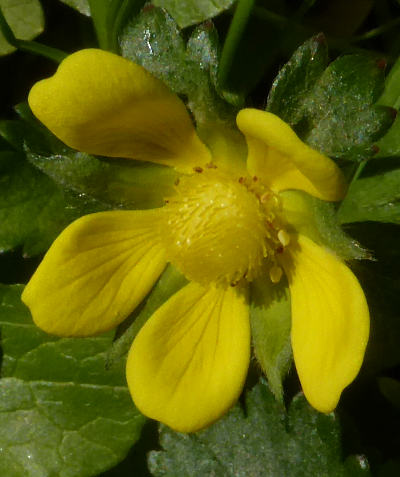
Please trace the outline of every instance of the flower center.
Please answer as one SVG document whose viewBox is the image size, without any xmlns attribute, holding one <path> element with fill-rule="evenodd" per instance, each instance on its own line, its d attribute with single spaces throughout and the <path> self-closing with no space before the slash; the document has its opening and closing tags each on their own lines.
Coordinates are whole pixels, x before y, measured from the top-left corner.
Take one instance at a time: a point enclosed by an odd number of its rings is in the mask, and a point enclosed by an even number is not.
<svg viewBox="0 0 400 477">
<path fill-rule="evenodd" d="M 182 177 L 176 187 L 176 195 L 166 201 L 165 212 L 161 233 L 169 261 L 179 268 L 188 279 L 204 284 L 214 283 L 234 285 L 244 278 L 250 281 L 268 269 L 272 282 L 279 282 L 282 272 L 277 263 L 276 256 L 289 242 L 289 237 L 279 217 L 280 207 L 279 198 L 256 178 L 233 178 L 215 169 L 198 169 L 196 174 Z"/>
</svg>

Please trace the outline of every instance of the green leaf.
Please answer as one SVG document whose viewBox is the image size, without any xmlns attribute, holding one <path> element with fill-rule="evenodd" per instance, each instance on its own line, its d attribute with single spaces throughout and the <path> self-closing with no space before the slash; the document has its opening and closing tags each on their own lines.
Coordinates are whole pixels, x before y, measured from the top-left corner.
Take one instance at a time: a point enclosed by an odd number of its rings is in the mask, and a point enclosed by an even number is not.
<svg viewBox="0 0 400 477">
<path fill-rule="evenodd" d="M 193 113 L 198 124 L 208 122 L 229 122 L 233 123 L 236 111 L 219 97 L 215 89 L 219 53 L 218 48 L 218 39 L 216 31 L 210 22 L 196 28 L 186 44 L 174 20 L 164 10 L 148 5 L 140 14 L 127 24 L 120 37 L 121 52 L 123 56 L 140 65 L 167 84 L 175 93 L 187 97 L 189 108 Z"/>
<path fill-rule="evenodd" d="M 153 0 L 154 5 L 165 8 L 178 24 L 182 28 L 199 23 L 214 17 L 231 7 L 235 2 L 235 0 Z"/>
<path fill-rule="evenodd" d="M 378 105 L 379 104 L 391 107 L 398 109 L 400 108 L 400 59 L 399 57 L 391 69 L 389 74 L 386 79 L 385 82 L 384 90 L 378 101 Z"/>
<path fill-rule="evenodd" d="M 112 342 L 112 334 L 90 339 L 56 339 L 38 330 L 32 322 L 28 310 L 20 301 L 21 286 L 0 286 L 0 319 L 4 359 L 0 384 L 0 420 L 2 431 L 0 438 L 2 457 L 0 461 L 0 473 L 11 477 L 35 477 L 39 475 L 57 475 L 65 477 L 95 476 L 116 464 L 124 458 L 132 444 L 138 439 L 144 418 L 134 407 L 125 383 L 123 362 L 119 367 L 107 372 L 105 368 L 107 352 Z"/>
<path fill-rule="evenodd" d="M 328 477 L 339 477 L 370 476 L 368 469 L 357 468 L 357 475 L 342 460 L 339 424 L 334 414 L 324 415 L 312 409 L 302 396 L 297 396 L 292 402 L 287 416 L 265 384 L 258 384 L 247 394 L 245 411 L 238 405 L 227 415 L 210 428 L 192 435 L 176 433 L 162 425 L 160 433 L 163 451 L 151 452 L 149 458 L 149 467 L 154 476 L 174 477 L 179 476 L 203 477 L 207 475 L 226 476 L 280 476 L 301 477 L 313 475 Z"/>
<path fill-rule="evenodd" d="M 174 170 L 168 167 L 126 159 L 115 160 L 104 158 L 99 158 L 75 151 L 69 149 L 66 153 L 46 156 L 30 153 L 27 156 L 30 162 L 53 179 L 57 183 L 64 188 L 95 199 L 103 203 L 105 208 L 109 206 L 120 208 L 137 209 L 145 209 L 159 207 L 165 204 L 164 199 L 172 195 L 175 181 L 177 176 Z"/>
<path fill-rule="evenodd" d="M 44 16 L 39 0 L 0 0 L 0 7 L 9 26 L 17 39 L 24 40 L 30 40 L 34 38 L 42 32 L 44 28 Z M 5 55 L 14 51 L 16 49 L 8 43 L 0 31 L 0 55 Z"/>
<path fill-rule="evenodd" d="M 309 237 L 318 244 L 328 247 L 345 260 L 352 259 L 361 259 L 370 258 L 368 252 L 360 246 L 358 242 L 346 234 L 342 229 L 333 204 L 320 200 L 300 191 L 284 191 L 282 197 L 287 221 L 294 227 L 296 231 Z"/>
<path fill-rule="evenodd" d="M 393 124 L 387 132 L 376 144 L 378 151 L 375 157 L 378 158 L 384 158 L 389 157 L 400 156 L 400 117 L 396 115 L 396 118 Z"/>
<path fill-rule="evenodd" d="M 391 109 L 375 104 L 383 88 L 383 71 L 374 59 L 360 54 L 341 56 L 328 67 L 317 81 L 305 104 L 305 116 L 306 124 L 300 128 L 302 138 L 312 147 L 332 157 L 358 161 L 371 157 L 376 151 L 373 146 L 374 142 L 381 138 L 394 121 Z"/>
<path fill-rule="evenodd" d="M 82 14 L 87 15 L 85 16 L 90 16 L 90 10 L 89 1 L 87 0 L 59 0 L 63 3 L 73 8 Z"/>
<path fill-rule="evenodd" d="M 83 202 L 82 212 L 88 213 L 93 210 L 85 210 L 87 199 L 98 201 L 98 208 L 103 210 L 110 207 L 141 208 L 141 209 L 158 207 L 164 205 L 164 198 L 170 196 L 173 192 L 174 183 L 177 177 L 175 172 L 172 168 L 128 159 L 112 159 L 95 157 L 69 148 L 38 123 L 29 111 L 24 110 L 22 113 L 26 119 L 22 121 L 0 121 L 0 133 L 15 148 L 26 154 L 28 160 L 36 167 L 47 175 L 64 190 L 72 191 L 75 197 L 71 205 L 76 206 Z"/>
<path fill-rule="evenodd" d="M 374 145 L 386 132 L 393 122 L 393 109 L 376 103 L 383 89 L 384 79 L 384 72 L 379 62 L 367 55 L 357 54 L 341 56 L 325 69 L 327 62 L 327 51 L 322 35 L 317 35 L 300 46 L 286 65 L 282 68 L 274 82 L 268 98 L 267 110 L 276 114 L 293 126 L 301 138 L 312 147 L 331 157 L 357 161 L 370 158 L 377 152 Z"/>
<path fill-rule="evenodd" d="M 395 169 L 390 171 L 381 173 L 370 177 L 361 178 L 352 184 L 349 191 L 338 212 L 338 218 L 341 223 L 361 222 L 365 221 L 390 222 L 400 224 L 400 169 Z"/>
<path fill-rule="evenodd" d="M 308 97 L 312 91 L 316 82 L 328 65 L 328 52 L 326 42 L 324 36 L 320 34 L 311 38 L 298 48 L 290 59 L 280 71 L 275 80 L 269 93 L 266 110 L 277 115 L 282 119 L 293 127 L 297 125 L 303 118 L 305 114 L 305 106 Z"/>
<path fill-rule="evenodd" d="M 288 293 L 287 284 L 271 286 L 270 278 L 266 277 L 254 281 L 251 285 L 251 295 L 250 310 L 251 330 L 254 352 L 258 362 L 268 379 L 269 386 L 276 399 L 283 404 L 283 389 L 282 382 L 288 371 L 291 363 L 292 354 L 290 338 L 291 324 L 291 317 L 290 298 Z"/>
<path fill-rule="evenodd" d="M 164 10 L 148 5 L 142 11 L 139 16 L 129 21 L 120 38 L 121 55 L 142 66 L 158 78 L 164 81 L 175 92 L 186 92 L 185 63 L 185 43 L 175 22 Z"/>
<path fill-rule="evenodd" d="M 66 225 L 79 216 L 79 211 L 74 207 L 68 204 L 61 190 L 46 176 L 25 161 L 23 156 L 16 152 L 6 152 L 2 151 L 0 157 L 0 251 L 11 250 L 22 245 L 24 255 L 31 256 L 44 252 Z"/>
</svg>

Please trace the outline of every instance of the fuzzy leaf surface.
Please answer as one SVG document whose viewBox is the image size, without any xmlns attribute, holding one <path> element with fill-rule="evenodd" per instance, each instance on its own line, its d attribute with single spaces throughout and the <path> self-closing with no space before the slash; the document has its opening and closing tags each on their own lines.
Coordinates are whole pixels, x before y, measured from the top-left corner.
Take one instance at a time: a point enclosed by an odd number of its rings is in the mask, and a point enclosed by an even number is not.
<svg viewBox="0 0 400 477">
<path fill-rule="evenodd" d="M 318 35 L 307 41 L 296 50 L 290 59 L 279 72 L 273 83 L 268 97 L 266 110 L 279 116 L 286 122 L 293 127 L 302 119 L 305 113 L 305 105 L 308 95 L 312 92 L 316 80 L 318 80 L 328 64 L 328 52 L 326 42 L 322 35 Z"/>
<path fill-rule="evenodd" d="M 221 99 L 215 89 L 218 60 L 218 39 L 216 31 L 210 21 L 201 25 L 194 30 L 187 43 L 183 39 L 178 26 L 168 13 L 159 7 L 144 8 L 141 13 L 128 22 L 120 37 L 121 55 L 141 65 L 155 76 L 163 81 L 176 93 L 188 97 L 188 106 L 195 116 L 197 123 L 202 123 L 212 121 L 229 121 L 233 122 L 236 110 Z"/>
<path fill-rule="evenodd" d="M 20 153 L 13 151 L 0 151 L 0 251 L 6 251 L 21 247 L 25 256 L 33 256 L 45 251 L 66 225 L 79 216 L 78 211 L 73 207 L 69 207 L 62 192 L 52 180 L 29 164 Z"/>
<path fill-rule="evenodd" d="M 113 466 L 123 459 L 132 445 L 139 437 L 144 418 L 134 407 L 125 383 L 123 363 L 109 371 L 105 370 L 107 353 L 112 341 L 112 334 L 86 339 L 58 339 L 42 332 L 33 324 L 28 310 L 20 301 L 21 286 L 0 286 L 0 318 L 3 351 L 2 378 L 0 382 L 0 420 L 2 431 L 0 438 L 0 474 L 12 477 L 31 477 L 57 475 L 61 477 L 88 477 L 95 476 Z"/>
<path fill-rule="evenodd" d="M 377 102 L 384 88 L 384 70 L 374 58 L 364 54 L 348 54 L 340 57 L 327 66 L 327 49 L 322 35 L 317 35 L 306 42 L 296 50 L 289 61 L 281 70 L 275 80 L 269 94 L 267 110 L 279 116 L 291 125 L 302 139 L 315 149 L 334 158 L 341 158 L 353 161 L 371 158 L 377 151 L 374 145 L 388 131 L 394 120 L 392 109 Z"/>
<path fill-rule="evenodd" d="M 149 467 L 154 476 L 173 477 L 171 476 L 193 477 L 209 475 L 224 476 L 263 476 L 267 477 L 278 476 L 304 477 L 314 475 L 329 477 L 339 477 L 370 476 L 367 464 L 355 464 L 353 459 L 344 463 L 341 453 L 339 424 L 334 414 L 324 415 L 312 409 L 302 396 L 294 397 L 287 416 L 265 384 L 259 383 L 247 394 L 245 411 L 238 405 L 230 411 L 227 416 L 208 429 L 192 435 L 176 433 L 163 426 L 160 431 L 162 451 L 152 451 L 149 456 Z"/>
<path fill-rule="evenodd" d="M 306 118 L 308 125 L 303 138 L 312 147 L 332 157 L 358 161 L 364 159 L 372 157 L 375 153 L 373 144 L 384 135 L 393 122 L 393 115 L 389 108 L 375 104 L 383 88 L 384 73 L 375 60 L 365 55 L 354 54 L 340 57 L 329 65 L 316 83 L 306 105 Z"/>
</svg>

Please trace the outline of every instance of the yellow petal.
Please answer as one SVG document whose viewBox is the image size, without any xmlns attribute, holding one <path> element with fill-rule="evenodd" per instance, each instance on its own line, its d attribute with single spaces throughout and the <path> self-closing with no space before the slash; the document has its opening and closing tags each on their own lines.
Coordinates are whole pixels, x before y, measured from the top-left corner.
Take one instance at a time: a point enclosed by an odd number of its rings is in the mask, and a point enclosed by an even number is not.
<svg viewBox="0 0 400 477">
<path fill-rule="evenodd" d="M 209 425 L 225 413 L 235 402 L 240 394 L 246 375 L 249 362 L 250 348 L 250 336 L 248 310 L 246 298 L 242 292 L 236 288 L 205 288 L 195 283 L 190 283 L 172 297 L 154 314 L 137 335 L 128 357 L 127 368 L 127 380 L 134 402 L 145 415 L 160 421 L 181 432 L 194 432 Z"/>
<path fill-rule="evenodd" d="M 330 252 L 317 245 L 305 236 L 299 236 L 294 248 L 289 247 L 281 259 L 289 280 L 292 311 L 292 326 L 291 337 L 295 363 L 304 393 L 311 405 L 322 412 L 330 412 L 335 408 L 344 388 L 354 380 L 361 366 L 369 334 L 369 311 L 364 294 L 357 279 L 348 267 Z"/>
<path fill-rule="evenodd" d="M 271 113 L 254 109 L 244 109 L 237 115 L 237 125 L 246 137 L 248 148 L 248 169 L 250 174 L 261 178 L 266 185 L 276 192 L 289 189 L 295 189 L 302 190 L 314 196 L 324 200 L 333 201 L 339 200 L 344 197 L 346 190 L 345 180 L 340 170 L 332 160 L 312 149 L 301 141 L 290 127 L 277 116 Z"/>
<path fill-rule="evenodd" d="M 163 248 L 159 245 L 157 236 L 154 230 L 158 215 L 157 209 L 149 211 L 124 211 L 102 212 L 82 217 L 68 226 L 54 242 L 23 292 L 22 300 L 31 310 L 35 323 L 44 331 L 61 336 L 87 336 L 97 334 L 113 328 L 125 319 L 128 315 L 143 299 L 158 278 L 166 264 Z"/>
<path fill-rule="evenodd" d="M 77 52 L 67 57 L 60 65 L 55 75 L 34 85 L 29 96 L 29 104 L 34 114 L 58 137 L 69 146 L 88 153 L 112 157 L 123 157 L 159 163 L 172 166 L 184 171 L 191 171 L 193 167 L 210 162 L 209 152 L 198 138 L 188 113 L 182 101 L 161 82 L 140 66 L 109 52 L 95 49 L 85 49 Z"/>
</svg>

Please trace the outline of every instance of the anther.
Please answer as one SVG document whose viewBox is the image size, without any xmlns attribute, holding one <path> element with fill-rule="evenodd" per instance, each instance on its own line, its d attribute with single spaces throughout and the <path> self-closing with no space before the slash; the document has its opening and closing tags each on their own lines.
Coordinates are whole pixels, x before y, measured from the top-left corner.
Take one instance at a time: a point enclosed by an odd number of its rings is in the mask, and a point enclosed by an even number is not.
<svg viewBox="0 0 400 477">
<path fill-rule="evenodd" d="M 194 167 L 193 170 L 198 173 L 202 173 L 203 172 L 203 168 L 202 168 L 198 166 L 196 167 Z"/>
<path fill-rule="evenodd" d="M 275 265 L 270 268 L 269 273 L 270 278 L 271 282 L 275 284 L 278 283 L 281 279 L 283 272 L 281 268 L 281 267 Z"/>
<path fill-rule="evenodd" d="M 253 181 L 256 182 L 258 181 L 258 177 L 257 176 L 253 176 Z"/>
<path fill-rule="evenodd" d="M 277 238 L 284 248 L 285 247 L 290 244 L 290 235 L 283 229 L 282 229 L 278 231 Z"/>
<path fill-rule="evenodd" d="M 244 177 L 240 177 L 238 180 L 239 183 L 242 184 L 245 182 L 245 178 Z"/>
<path fill-rule="evenodd" d="M 271 197 L 271 193 L 269 192 L 265 192 L 260 198 L 260 202 L 263 203 L 267 202 L 270 198 Z"/>
</svg>

